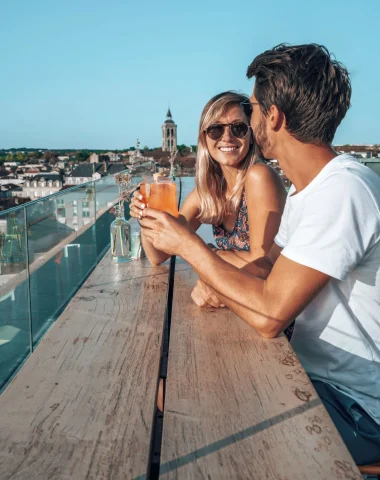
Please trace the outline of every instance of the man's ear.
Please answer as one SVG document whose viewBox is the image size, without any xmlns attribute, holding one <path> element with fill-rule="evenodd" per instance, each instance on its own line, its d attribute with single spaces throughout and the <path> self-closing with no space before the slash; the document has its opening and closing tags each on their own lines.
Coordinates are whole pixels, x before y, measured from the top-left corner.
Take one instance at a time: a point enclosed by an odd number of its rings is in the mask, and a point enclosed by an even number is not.
<svg viewBox="0 0 380 480">
<path fill-rule="evenodd" d="M 282 127 L 285 127 L 286 123 L 285 115 L 280 111 L 276 105 L 271 105 L 267 115 L 269 125 L 271 129 L 275 131 L 279 131 Z"/>
</svg>

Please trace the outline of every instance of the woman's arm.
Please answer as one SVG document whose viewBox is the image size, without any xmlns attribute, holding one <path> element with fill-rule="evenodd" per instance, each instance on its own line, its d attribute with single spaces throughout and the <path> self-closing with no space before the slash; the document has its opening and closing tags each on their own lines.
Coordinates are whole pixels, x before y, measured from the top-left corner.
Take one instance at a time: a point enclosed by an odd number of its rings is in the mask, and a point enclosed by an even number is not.
<svg viewBox="0 0 380 480">
<path fill-rule="evenodd" d="M 219 256 L 229 263 L 241 268 L 259 258 L 265 257 L 273 245 L 274 239 L 278 231 L 286 199 L 286 192 L 281 179 L 275 170 L 265 164 L 259 163 L 252 166 L 247 173 L 245 183 L 245 190 L 247 205 L 249 228 L 250 251 L 225 250 L 221 250 L 217 252 Z"/>
<path fill-rule="evenodd" d="M 199 229 L 200 223 L 197 219 L 199 211 L 199 202 L 197 193 L 195 189 L 187 196 L 180 210 L 180 215 L 184 216 L 191 227 L 195 231 Z M 169 255 L 156 249 L 151 242 L 147 241 L 144 230 L 142 227 L 141 231 L 141 235 L 142 245 L 147 256 L 150 262 L 153 266 L 161 264 L 169 258 Z M 136 207 L 136 200 L 134 204 Z M 141 205 L 141 202 L 137 202 Z"/>
</svg>

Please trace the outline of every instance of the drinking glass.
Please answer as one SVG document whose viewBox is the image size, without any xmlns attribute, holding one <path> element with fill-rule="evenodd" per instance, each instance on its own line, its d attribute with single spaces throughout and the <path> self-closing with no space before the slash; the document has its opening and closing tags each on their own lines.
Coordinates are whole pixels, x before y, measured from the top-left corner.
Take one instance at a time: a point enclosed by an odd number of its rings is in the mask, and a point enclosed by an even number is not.
<svg viewBox="0 0 380 480">
<path fill-rule="evenodd" d="M 154 180 L 153 176 L 143 176 L 140 185 L 140 192 L 143 197 L 141 201 L 146 205 L 148 205 L 149 196 L 150 192 L 150 184 L 155 181 Z"/>
<path fill-rule="evenodd" d="M 178 218 L 179 214 L 177 206 L 176 183 L 171 179 L 167 177 L 158 177 L 155 182 L 150 183 L 150 189 L 148 203 L 149 208 L 151 208 L 165 212 L 166 212 Z"/>
</svg>

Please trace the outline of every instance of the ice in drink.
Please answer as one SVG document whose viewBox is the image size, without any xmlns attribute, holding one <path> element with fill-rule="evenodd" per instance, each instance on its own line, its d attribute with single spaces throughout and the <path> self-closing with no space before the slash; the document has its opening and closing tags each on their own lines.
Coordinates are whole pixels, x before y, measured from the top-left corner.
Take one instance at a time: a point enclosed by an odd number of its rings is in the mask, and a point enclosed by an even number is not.
<svg viewBox="0 0 380 480">
<path fill-rule="evenodd" d="M 140 186 L 140 192 L 143 198 L 142 198 L 141 202 L 145 204 L 146 205 L 148 204 L 148 200 L 149 196 L 147 190 L 149 190 L 150 185 L 146 183 L 141 183 Z"/>
<path fill-rule="evenodd" d="M 150 185 L 154 180 L 153 176 L 143 176 L 140 185 L 140 192 L 143 197 L 141 201 L 147 206 L 148 205 L 150 190 Z"/>
</svg>

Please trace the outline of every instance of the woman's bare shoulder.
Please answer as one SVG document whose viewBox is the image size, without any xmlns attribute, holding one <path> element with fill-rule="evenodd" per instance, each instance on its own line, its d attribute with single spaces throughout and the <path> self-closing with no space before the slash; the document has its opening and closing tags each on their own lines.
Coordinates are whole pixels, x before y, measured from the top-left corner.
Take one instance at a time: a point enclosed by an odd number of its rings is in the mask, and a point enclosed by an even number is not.
<svg viewBox="0 0 380 480">
<path fill-rule="evenodd" d="M 279 188 L 284 188 L 282 181 L 278 173 L 270 166 L 263 163 L 256 163 L 248 169 L 245 180 L 245 188 L 255 187 L 259 187 L 260 185 L 267 186 L 271 186 Z"/>
<path fill-rule="evenodd" d="M 200 200 L 199 195 L 197 191 L 196 186 L 188 195 L 186 198 L 186 201 L 188 201 L 195 205 L 199 205 L 200 204 Z"/>
</svg>

